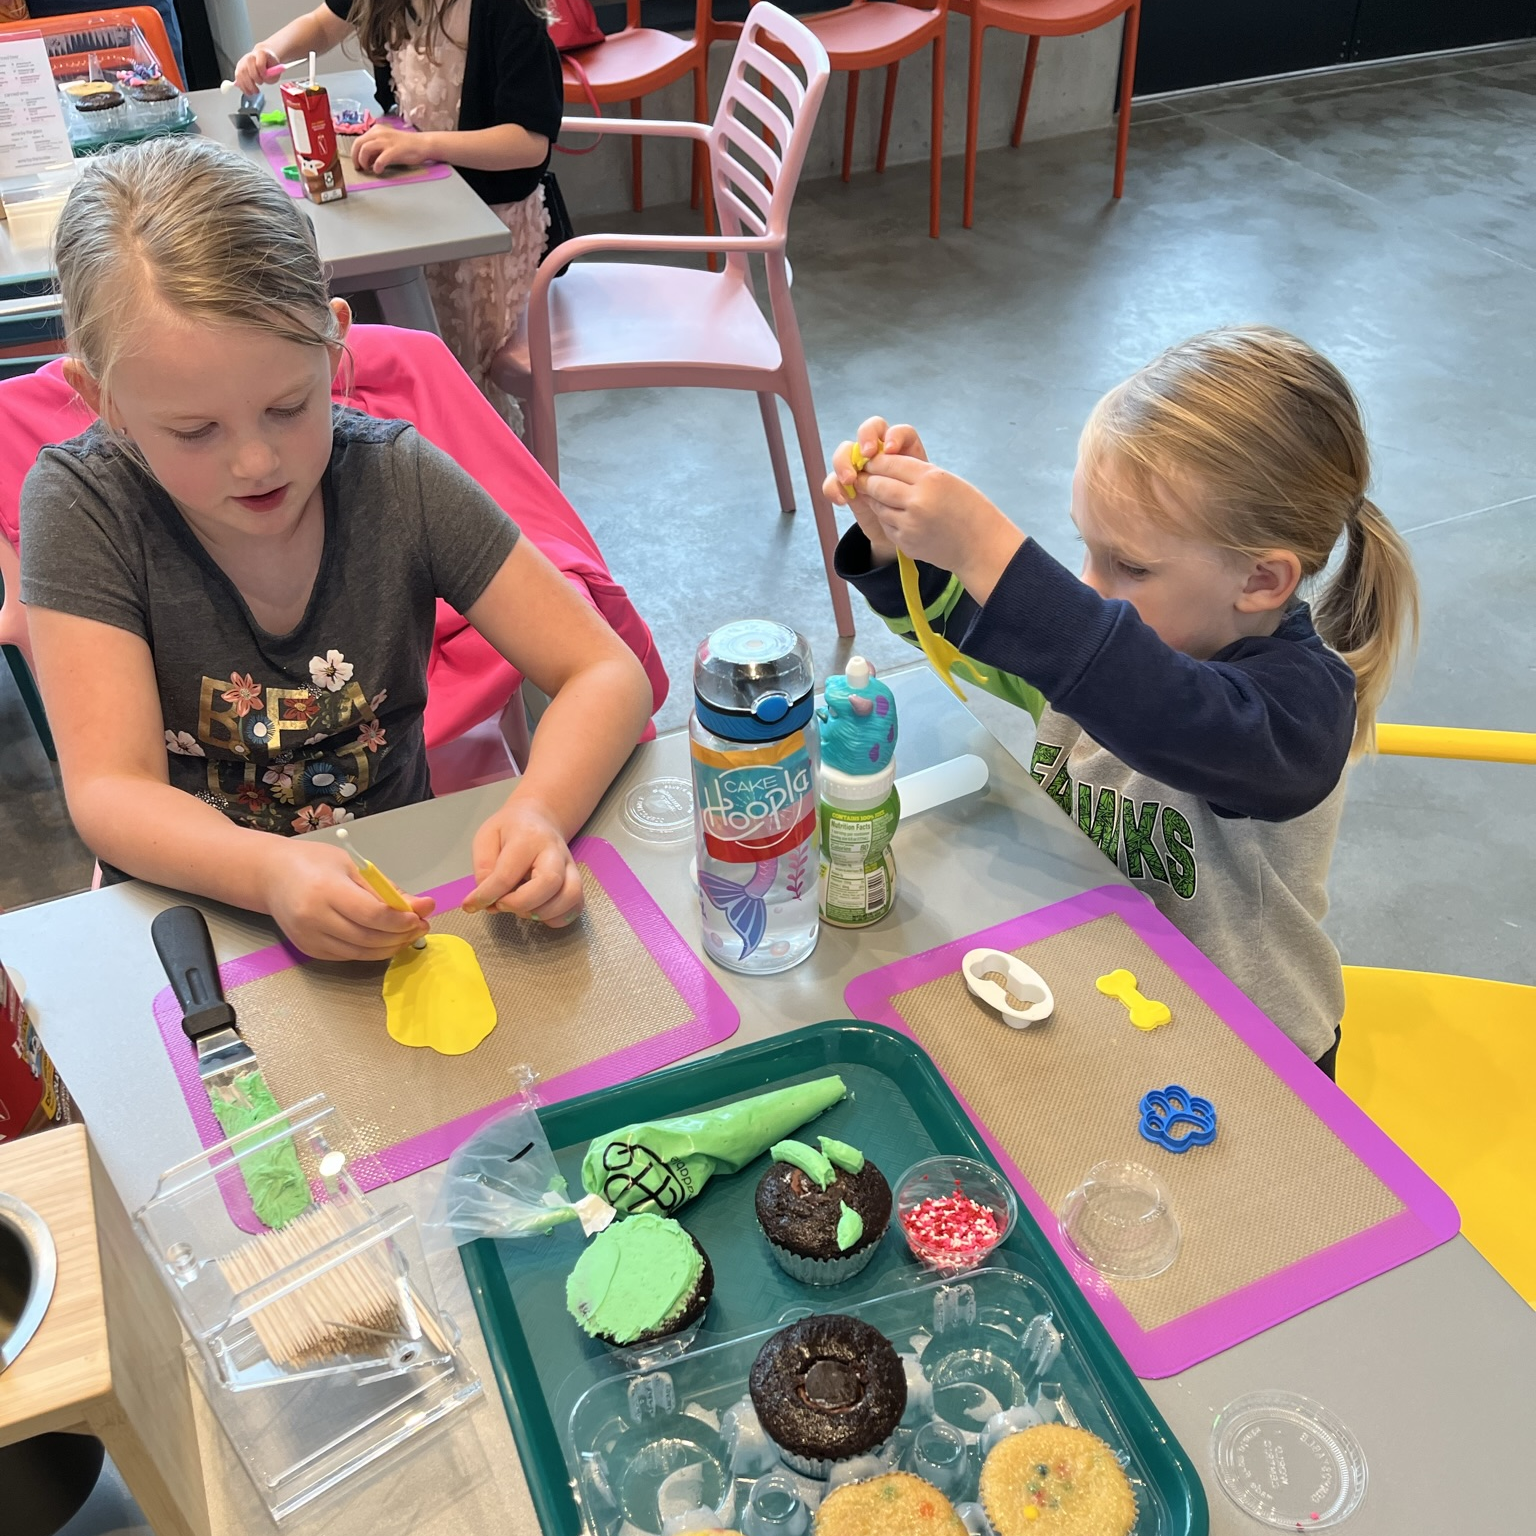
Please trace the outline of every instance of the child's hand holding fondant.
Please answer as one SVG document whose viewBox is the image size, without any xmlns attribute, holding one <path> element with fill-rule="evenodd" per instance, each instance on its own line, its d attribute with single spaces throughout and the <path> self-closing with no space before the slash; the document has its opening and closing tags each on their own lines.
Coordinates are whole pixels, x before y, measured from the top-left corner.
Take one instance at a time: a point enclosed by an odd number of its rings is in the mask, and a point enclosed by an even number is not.
<svg viewBox="0 0 1536 1536">
<path fill-rule="evenodd" d="M 408 132 L 377 123 L 356 141 L 352 154 L 353 161 L 362 172 L 377 175 L 390 168 L 415 166 L 435 158 L 430 152 L 432 135 L 424 133 Z"/>
<path fill-rule="evenodd" d="M 901 452 L 895 430 L 859 480 L 859 499 L 872 512 L 886 541 L 913 558 L 954 572 L 977 602 L 985 603 L 1003 570 L 1024 541 L 1024 534 L 976 487 L 927 461 L 914 432 L 911 437 L 919 453 Z"/>
<path fill-rule="evenodd" d="M 477 883 L 462 905 L 465 911 L 493 910 L 531 917 L 560 928 L 573 921 L 582 912 L 583 894 L 580 873 L 560 828 L 552 816 L 525 793 L 514 793 L 507 803 L 481 826 L 472 843 L 473 868 Z"/>
<path fill-rule="evenodd" d="M 414 911 L 403 912 L 387 907 L 363 881 L 345 852 L 337 843 L 311 838 L 271 838 L 262 852 L 267 864 L 264 882 L 264 906 L 291 942 L 309 957 L 321 960 L 387 960 L 427 932 L 426 918 L 436 906 L 431 898 L 407 896 Z"/>
<path fill-rule="evenodd" d="M 903 454 L 919 459 L 927 458 L 915 428 L 902 424 L 890 427 L 883 418 L 872 417 L 862 424 L 856 441 L 843 442 L 833 455 L 833 468 L 824 485 L 825 493 L 834 505 L 847 505 L 853 510 L 856 521 L 869 539 L 873 565 L 884 565 L 895 559 L 896 549 L 880 522 L 870 501 L 861 492 L 859 478 L 882 452 Z"/>
</svg>

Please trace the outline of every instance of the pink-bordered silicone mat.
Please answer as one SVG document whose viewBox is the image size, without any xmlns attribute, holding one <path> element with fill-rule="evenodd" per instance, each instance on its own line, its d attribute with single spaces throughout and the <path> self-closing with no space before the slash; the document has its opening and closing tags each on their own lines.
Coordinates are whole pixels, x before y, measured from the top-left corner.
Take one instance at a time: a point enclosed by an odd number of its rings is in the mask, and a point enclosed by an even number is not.
<svg viewBox="0 0 1536 1536">
<path fill-rule="evenodd" d="M 348 193 L 373 191 L 382 187 L 399 186 L 445 178 L 452 174 L 452 167 L 446 163 L 435 162 L 385 176 L 369 175 L 358 170 L 348 154 L 342 155 L 342 167 Z M 306 195 L 301 181 L 288 178 L 285 170 L 295 163 L 288 129 L 284 127 L 263 129 L 259 136 L 260 145 L 277 179 L 292 198 L 303 199 Z M 377 119 L 381 124 L 403 131 L 414 131 L 409 123 L 397 117 L 387 116 Z"/>
<path fill-rule="evenodd" d="M 1451 1200 L 1139 891 L 1107 885 L 859 976 L 844 991 L 850 1013 L 907 1033 L 927 1050 L 966 1106 L 1030 1212 L 1064 1260 L 1137 1374 L 1151 1378 L 1169 1376 L 1449 1240 L 1460 1225 Z M 1180 1257 L 1166 1275 L 1145 1281 L 1107 1281 L 1064 1246 L 1055 1212 L 1067 1192 L 1095 1162 L 1129 1158 L 1153 1169 L 1169 1189 L 1185 1235 Z M 1057 997 L 1052 1019 L 1029 1030 L 1011 1031 L 969 994 L 959 974 L 964 953 L 980 946 L 1015 953 L 1038 969 Z M 1217 1142 L 1174 1155 L 1142 1139 L 1136 1126 L 1140 1094 L 1175 1082 L 1216 1102 Z M 1095 977 L 1119 965 L 1137 972 L 1145 993 L 1169 1004 L 1174 1022 L 1147 1034 L 1130 1027 L 1121 1004 L 1096 992 Z"/>
<path fill-rule="evenodd" d="M 225 990 L 277 1102 L 288 1106 L 321 1091 L 334 1102 L 353 1137 L 353 1174 L 367 1191 L 440 1162 L 516 1094 L 515 1067 L 526 1062 L 538 1071 L 540 1099 L 552 1102 L 623 1083 L 732 1036 L 740 1014 L 611 843 L 587 836 L 571 844 L 587 890 L 582 922 L 556 930 L 506 915 L 460 913 L 457 905 L 475 884 L 467 877 L 424 893 L 437 899 L 433 931 L 458 934 L 474 944 L 498 1011 L 498 1026 L 475 1050 L 455 1058 L 397 1044 L 386 1034 L 381 990 L 384 965 L 310 962 L 284 941 L 219 967 Z M 195 1052 L 181 1029 L 181 1011 L 169 986 L 153 1000 L 154 1017 L 203 1146 L 225 1140 L 197 1073 Z M 262 1230 L 238 1181 L 223 1181 L 232 1216 L 246 1230 Z"/>
</svg>

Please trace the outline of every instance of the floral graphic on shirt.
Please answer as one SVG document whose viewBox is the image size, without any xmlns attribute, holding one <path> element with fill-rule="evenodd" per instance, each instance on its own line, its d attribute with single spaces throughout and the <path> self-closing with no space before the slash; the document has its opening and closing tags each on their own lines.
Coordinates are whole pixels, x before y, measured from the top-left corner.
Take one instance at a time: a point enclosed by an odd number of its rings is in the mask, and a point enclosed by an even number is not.
<svg viewBox="0 0 1536 1536">
<path fill-rule="evenodd" d="M 354 816 L 344 809 L 323 804 L 316 806 L 305 806 L 291 822 L 294 831 L 301 833 L 354 820 Z"/>
<path fill-rule="evenodd" d="M 259 811 L 269 803 L 269 794 L 260 785 L 249 783 L 242 783 L 235 793 L 235 799 L 252 811 Z"/>
<path fill-rule="evenodd" d="M 262 775 L 262 782 L 268 786 L 272 798 L 285 804 L 294 804 L 296 799 L 296 784 L 298 771 L 294 764 L 282 764 L 269 769 Z"/>
<path fill-rule="evenodd" d="M 285 696 L 280 701 L 280 719 L 285 724 L 294 722 L 307 724 L 316 719 L 320 712 L 320 702 L 313 692 L 307 692 L 294 696 Z"/>
<path fill-rule="evenodd" d="M 326 648 L 308 661 L 308 677 L 265 679 L 258 668 L 201 679 L 197 731 L 166 729 L 165 740 L 171 759 L 203 758 L 207 765 L 194 770 L 203 782 L 195 787 L 187 782 L 188 769 L 173 770 L 172 778 L 244 826 L 286 834 L 352 821 L 392 750 L 388 729 L 377 713 L 389 691 L 366 692 L 355 665 L 339 648 Z"/>
<path fill-rule="evenodd" d="M 342 653 L 334 649 L 327 651 L 323 657 L 319 656 L 312 657 L 309 664 L 312 682 L 316 688 L 324 688 L 332 692 L 340 690 L 352 679 L 354 670 L 353 664 L 346 661 Z"/>
<path fill-rule="evenodd" d="M 223 700 L 234 705 L 237 714 L 242 718 L 263 702 L 265 690 L 255 683 L 251 675 L 232 672 L 230 676 L 231 687 L 220 695 Z"/>
</svg>

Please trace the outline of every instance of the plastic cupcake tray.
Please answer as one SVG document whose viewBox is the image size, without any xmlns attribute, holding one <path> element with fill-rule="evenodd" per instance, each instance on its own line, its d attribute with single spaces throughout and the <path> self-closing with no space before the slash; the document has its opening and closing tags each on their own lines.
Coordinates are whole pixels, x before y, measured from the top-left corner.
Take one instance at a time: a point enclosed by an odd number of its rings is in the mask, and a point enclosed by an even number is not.
<svg viewBox="0 0 1536 1536">
<path fill-rule="evenodd" d="M 677 1214 L 710 1255 L 717 1278 L 714 1298 L 690 1353 L 648 1370 L 632 1370 L 583 1334 L 564 1312 L 564 1283 L 583 1242 L 573 1223 L 532 1241 L 478 1242 L 461 1250 L 496 1375 L 545 1536 L 661 1536 L 669 1520 L 698 1507 L 717 1509 L 728 1528 L 740 1521 L 756 1478 L 790 1479 L 741 1407 L 752 1360 L 773 1330 L 812 1312 L 850 1312 L 880 1329 L 906 1358 L 909 1380 L 908 1416 L 883 1455 L 888 1464 L 909 1465 L 918 1429 L 935 1421 L 958 1431 L 967 1447 L 951 1493 L 957 1504 L 973 1499 L 983 1450 L 1001 1430 L 1041 1419 L 1078 1423 L 1108 1441 L 1126 1469 L 1139 1502 L 1136 1536 L 1206 1536 L 1206 1500 L 1193 1467 L 1035 1223 L 1026 1214 L 982 1270 L 940 1281 L 914 1263 L 898 1231 L 888 1232 L 870 1266 L 841 1286 L 819 1289 L 799 1285 L 769 1260 L 753 1212 L 753 1192 L 769 1161 L 766 1154 L 734 1177 L 717 1176 Z M 838 1022 L 814 1026 L 554 1106 L 541 1112 L 557 1160 L 574 1189 L 589 1139 L 625 1123 L 701 1109 L 835 1071 L 850 1094 L 806 1129 L 858 1145 L 893 1180 L 917 1158 L 950 1153 L 994 1162 L 984 1140 L 924 1053 L 910 1040 L 880 1026 Z M 827 1486 L 799 1478 L 801 1497 L 813 1506 Z"/>
</svg>

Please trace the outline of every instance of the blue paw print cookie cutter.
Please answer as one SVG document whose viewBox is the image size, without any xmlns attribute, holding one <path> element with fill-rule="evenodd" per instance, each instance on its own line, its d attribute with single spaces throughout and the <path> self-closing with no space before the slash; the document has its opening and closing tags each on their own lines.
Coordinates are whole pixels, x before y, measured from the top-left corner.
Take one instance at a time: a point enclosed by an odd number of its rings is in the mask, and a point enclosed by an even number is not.
<svg viewBox="0 0 1536 1536">
<path fill-rule="evenodd" d="M 1217 1136 L 1217 1119 L 1214 1107 L 1209 1100 L 1191 1094 L 1182 1085 L 1172 1084 L 1165 1088 L 1150 1090 L 1140 1101 L 1139 1133 L 1147 1140 L 1173 1153 L 1182 1153 L 1193 1147 L 1212 1144 Z"/>
</svg>

